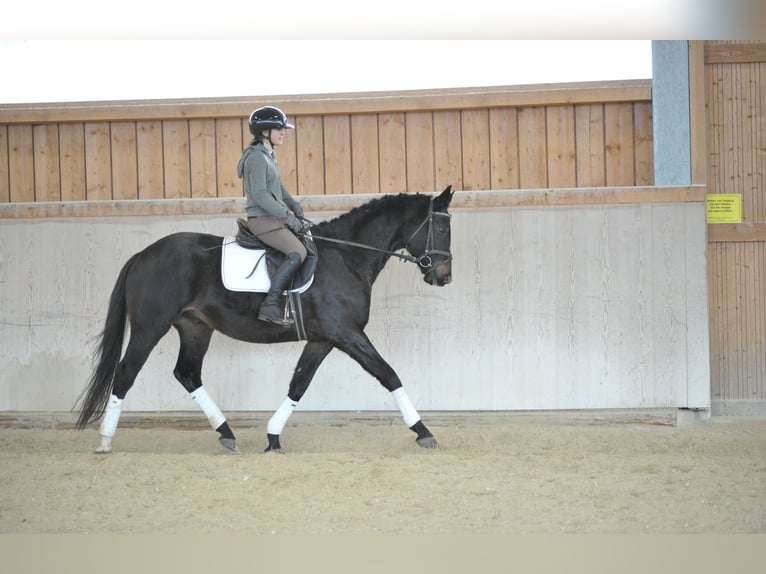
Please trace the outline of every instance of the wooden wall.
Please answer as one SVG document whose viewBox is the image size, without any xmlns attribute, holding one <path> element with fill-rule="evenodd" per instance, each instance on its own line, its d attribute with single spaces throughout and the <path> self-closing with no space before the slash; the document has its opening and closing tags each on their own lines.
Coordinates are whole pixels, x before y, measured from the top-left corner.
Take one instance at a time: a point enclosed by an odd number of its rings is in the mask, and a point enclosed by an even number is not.
<svg viewBox="0 0 766 574">
<path fill-rule="evenodd" d="M 308 214 L 318 221 L 379 193 L 433 191 L 451 183 L 458 191 L 453 206 L 454 283 L 445 289 L 429 288 L 409 266 L 390 264 L 376 285 L 369 334 L 402 377 L 417 407 L 425 410 L 680 407 L 709 407 L 708 329 L 705 278 L 704 186 L 654 188 L 650 80 L 623 82 L 278 98 L 298 127 L 279 154 L 288 186 L 302 198 Z M 244 99 L 179 102 L 115 102 L 0 107 L 0 311 L 5 319 L 0 324 L 0 410 L 68 410 L 88 376 L 93 339 L 102 327 L 109 292 L 123 261 L 158 237 L 183 229 L 227 234 L 244 208 L 241 185 L 233 171 L 249 136 L 242 122 L 252 108 L 272 101 Z M 264 348 L 215 337 L 204 375 L 225 410 L 272 410 L 282 398 L 300 343 Z M 390 397 L 344 355 L 332 353 L 301 408 L 321 410 L 392 409 Z M 172 336 L 163 340 L 140 377 L 126 410 L 196 410 L 171 375 L 177 344 Z"/>
<path fill-rule="evenodd" d="M 386 94 L 344 94 L 263 98 L 215 99 L 189 101 L 123 102 L 0 106 L 0 202 L 19 202 L 242 197 L 243 187 L 234 170 L 242 150 L 251 139 L 245 118 L 253 108 L 270 102 L 283 108 L 297 126 L 278 153 L 287 188 L 297 195 L 418 192 L 441 190 L 449 183 L 457 189 L 472 190 L 653 185 L 651 86 L 650 80 L 471 89 L 427 90 Z"/>
<path fill-rule="evenodd" d="M 715 406 L 714 412 L 731 413 L 766 412 L 766 48 L 766 43 L 705 42 L 704 48 L 707 113 L 708 193 L 742 194 L 742 224 L 712 224 L 708 226 L 708 277 L 710 297 L 711 374 L 711 396 Z"/>
</svg>

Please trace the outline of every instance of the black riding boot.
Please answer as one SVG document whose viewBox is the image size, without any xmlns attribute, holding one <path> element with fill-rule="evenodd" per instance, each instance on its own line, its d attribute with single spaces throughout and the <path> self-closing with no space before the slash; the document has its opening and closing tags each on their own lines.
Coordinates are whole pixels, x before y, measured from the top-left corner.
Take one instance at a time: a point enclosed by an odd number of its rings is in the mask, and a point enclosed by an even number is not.
<svg viewBox="0 0 766 574">
<path fill-rule="evenodd" d="M 294 252 L 289 254 L 276 271 L 271 279 L 271 287 L 259 310 L 258 319 L 282 325 L 287 327 L 294 323 L 291 318 L 285 319 L 280 305 L 280 301 L 282 293 L 289 283 L 291 278 L 301 265 L 300 255 Z"/>
</svg>

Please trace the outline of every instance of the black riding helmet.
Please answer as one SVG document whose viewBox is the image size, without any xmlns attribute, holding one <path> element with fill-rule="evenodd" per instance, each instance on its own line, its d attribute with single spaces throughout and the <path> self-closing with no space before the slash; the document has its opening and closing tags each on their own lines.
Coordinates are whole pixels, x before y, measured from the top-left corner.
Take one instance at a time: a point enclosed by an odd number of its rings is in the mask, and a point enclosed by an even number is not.
<svg viewBox="0 0 766 574">
<path fill-rule="evenodd" d="M 266 129 L 293 129 L 295 126 L 289 123 L 285 114 L 278 108 L 269 106 L 265 106 L 257 109 L 252 112 L 249 117 L 249 128 L 251 133 L 256 136 Z"/>
</svg>

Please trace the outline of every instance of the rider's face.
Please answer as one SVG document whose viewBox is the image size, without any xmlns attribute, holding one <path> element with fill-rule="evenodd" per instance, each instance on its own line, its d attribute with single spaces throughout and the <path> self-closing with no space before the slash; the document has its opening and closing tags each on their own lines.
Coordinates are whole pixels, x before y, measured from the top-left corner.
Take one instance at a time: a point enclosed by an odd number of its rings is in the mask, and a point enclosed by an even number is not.
<svg viewBox="0 0 766 574">
<path fill-rule="evenodd" d="M 271 129 L 268 134 L 271 142 L 273 146 L 281 145 L 284 139 L 285 133 L 283 129 Z"/>
</svg>

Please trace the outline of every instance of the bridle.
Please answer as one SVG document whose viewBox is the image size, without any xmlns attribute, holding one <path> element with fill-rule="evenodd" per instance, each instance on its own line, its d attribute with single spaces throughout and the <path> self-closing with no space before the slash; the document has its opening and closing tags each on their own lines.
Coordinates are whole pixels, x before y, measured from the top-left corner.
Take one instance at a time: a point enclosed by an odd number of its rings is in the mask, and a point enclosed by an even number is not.
<svg viewBox="0 0 766 574">
<path fill-rule="evenodd" d="M 433 211 L 433 198 L 431 198 L 429 205 L 429 210 L 427 218 L 419 225 L 410 237 L 405 244 L 405 248 L 408 248 L 409 244 L 425 225 L 428 224 L 425 249 L 419 258 L 411 257 L 410 260 L 417 263 L 426 272 L 425 276 L 432 274 L 436 269 L 433 264 L 432 255 L 440 255 L 445 257 L 442 265 L 452 261 L 452 255 L 450 251 L 437 250 L 433 248 L 434 239 L 433 226 L 433 220 L 435 216 L 451 218 L 451 214 Z"/>
<path fill-rule="evenodd" d="M 426 219 L 418 226 L 405 243 L 405 248 L 409 250 L 409 244 L 420 231 L 427 225 L 427 233 L 425 249 L 421 255 L 416 257 L 406 253 L 401 253 L 382 249 L 371 246 L 365 244 L 318 235 L 308 232 L 307 235 L 311 238 L 388 254 L 404 261 L 415 263 L 424 271 L 425 276 L 432 274 L 436 269 L 433 264 L 432 255 L 440 255 L 446 258 L 442 264 L 445 264 L 452 260 L 452 252 L 435 249 L 433 247 L 434 242 L 433 221 L 435 216 L 451 218 L 451 214 L 433 211 L 433 198 L 430 198 L 429 209 Z M 314 224 L 307 219 L 308 223 Z"/>
</svg>

